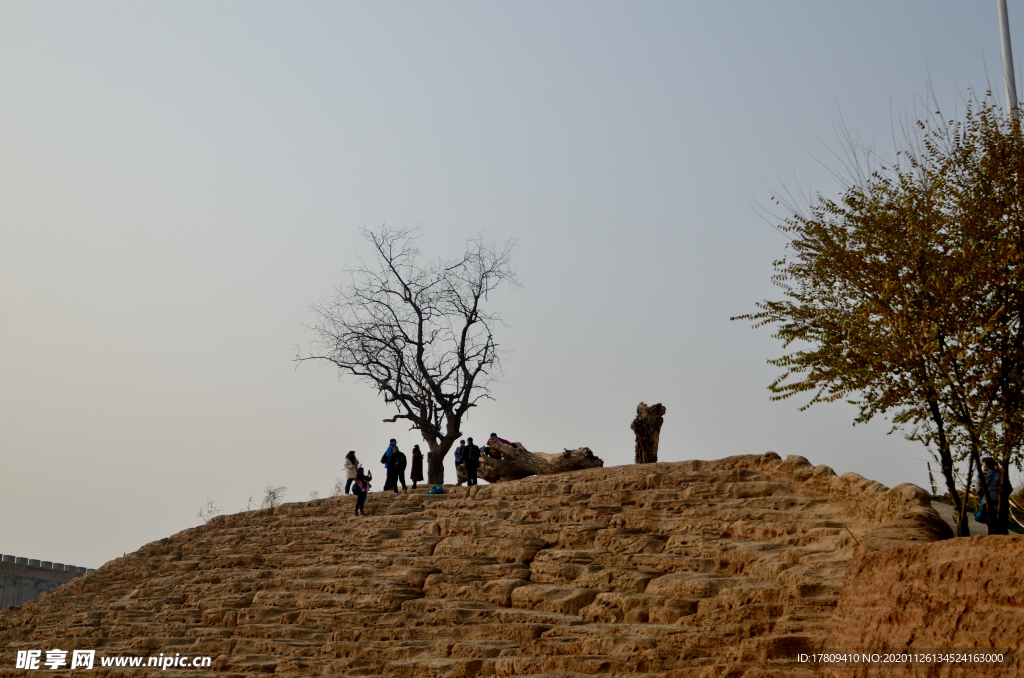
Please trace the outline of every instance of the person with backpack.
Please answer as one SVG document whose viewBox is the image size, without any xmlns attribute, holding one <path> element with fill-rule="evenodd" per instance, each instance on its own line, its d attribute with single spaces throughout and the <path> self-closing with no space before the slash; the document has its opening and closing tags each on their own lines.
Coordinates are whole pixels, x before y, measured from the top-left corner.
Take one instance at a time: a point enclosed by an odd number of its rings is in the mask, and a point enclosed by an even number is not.
<svg viewBox="0 0 1024 678">
<path fill-rule="evenodd" d="M 357 472 L 360 466 L 354 451 L 349 451 L 345 458 L 344 466 L 346 475 L 346 483 L 344 492 L 346 495 L 350 494 L 350 489 L 357 477 Z"/>
<path fill-rule="evenodd" d="M 367 496 L 371 486 L 372 474 L 366 473 L 362 467 L 359 467 L 353 488 L 353 490 L 357 498 L 355 509 L 355 516 L 365 516 L 365 504 Z"/>
<path fill-rule="evenodd" d="M 465 475 L 465 469 L 464 454 L 466 442 L 465 440 L 460 440 L 459 446 L 455 450 L 454 456 L 456 471 L 457 485 L 461 487 L 462 483 L 461 477 Z"/>
<path fill-rule="evenodd" d="M 418 482 L 424 481 L 423 472 L 423 456 L 421 451 L 419 445 L 414 445 L 412 452 L 411 472 L 410 479 L 412 483 L 412 489 L 415 490 Z"/>
<path fill-rule="evenodd" d="M 473 437 L 467 438 L 467 444 L 463 452 L 463 456 L 467 475 L 467 486 L 472 486 L 478 484 L 477 474 L 480 456 L 480 449 L 473 442 Z"/>
<path fill-rule="evenodd" d="M 984 457 L 982 461 L 982 471 L 976 479 L 976 489 L 979 500 L 979 507 L 975 517 L 976 521 L 983 523 L 988 523 L 988 505 L 997 506 L 1000 493 L 1001 474 L 997 467 L 995 460 L 991 457 Z"/>
<path fill-rule="evenodd" d="M 381 459 L 381 463 L 385 466 L 386 475 L 385 484 L 383 488 L 385 492 L 393 488 L 396 483 L 390 462 L 390 458 L 396 448 L 397 444 L 396 439 L 391 439 L 389 445 Z"/>
<path fill-rule="evenodd" d="M 405 472 L 407 467 L 407 459 L 405 454 L 399 450 L 396 443 L 389 459 L 389 475 L 392 476 L 391 487 L 395 493 L 399 493 L 397 487 L 400 480 L 404 492 L 407 491 L 405 476 Z"/>
</svg>

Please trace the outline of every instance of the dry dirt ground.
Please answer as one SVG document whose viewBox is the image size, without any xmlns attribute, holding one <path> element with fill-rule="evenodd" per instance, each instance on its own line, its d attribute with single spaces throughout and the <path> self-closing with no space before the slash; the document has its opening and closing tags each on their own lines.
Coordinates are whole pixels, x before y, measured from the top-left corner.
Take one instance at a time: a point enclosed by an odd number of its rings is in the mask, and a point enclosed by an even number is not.
<svg viewBox="0 0 1024 678">
<path fill-rule="evenodd" d="M 210 670 L 168 669 L 160 674 L 175 675 L 492 676 L 640 675 L 645 676 L 812 676 L 819 670 L 794 660 L 798 653 L 829 646 L 837 632 L 833 617 L 852 559 L 884 549 L 924 545 L 951 535 L 922 490 L 909 484 L 889 489 L 855 474 L 835 475 L 829 468 L 771 453 L 722 459 L 594 469 L 428 495 L 424 490 L 400 494 L 370 494 L 367 518 L 353 518 L 354 497 L 337 497 L 222 517 L 144 547 L 19 608 L 0 612 L 0 676 L 24 675 L 13 668 L 18 649 L 95 649 L 96 657 L 177 655 L 213 657 Z M 75 675 L 152 675 L 155 670 L 96 669 Z M 850 613 L 873 614 L 878 610 L 863 602 Z"/>
</svg>

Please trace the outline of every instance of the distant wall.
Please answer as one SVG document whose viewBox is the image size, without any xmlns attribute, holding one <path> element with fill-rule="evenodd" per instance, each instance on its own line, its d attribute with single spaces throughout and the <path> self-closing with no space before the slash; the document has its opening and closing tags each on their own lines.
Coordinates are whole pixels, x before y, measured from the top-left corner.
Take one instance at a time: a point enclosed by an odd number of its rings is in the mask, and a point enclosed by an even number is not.
<svg viewBox="0 0 1024 678">
<path fill-rule="evenodd" d="M 92 570 L 81 567 L 2 554 L 0 558 L 0 610 L 11 605 L 21 605 L 40 596 L 44 592 L 50 591 L 80 575 Z"/>
<path fill-rule="evenodd" d="M 900 667 L 894 665 L 822 670 L 822 676 L 838 678 L 873 676 L 927 678 L 950 676 L 1024 676 L 1024 605 L 1021 593 L 1024 589 L 1024 536 L 981 536 L 876 550 L 861 548 L 849 569 L 831 624 L 828 649 L 873 650 L 903 650 L 1010 649 L 1014 656 L 1007 665 L 998 668 Z"/>
</svg>

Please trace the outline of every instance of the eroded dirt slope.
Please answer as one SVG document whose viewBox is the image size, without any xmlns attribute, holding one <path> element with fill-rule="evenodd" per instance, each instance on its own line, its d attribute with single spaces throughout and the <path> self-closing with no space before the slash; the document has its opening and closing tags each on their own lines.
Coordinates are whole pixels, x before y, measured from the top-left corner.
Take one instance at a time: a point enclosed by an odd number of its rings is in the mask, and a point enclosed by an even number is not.
<svg viewBox="0 0 1024 678">
<path fill-rule="evenodd" d="M 907 484 L 891 490 L 851 473 L 838 478 L 829 468 L 770 454 L 726 459 L 597 469 L 473 488 L 454 488 L 446 494 L 369 495 L 367 518 L 352 518 L 353 497 L 339 497 L 224 517 L 146 546 L 35 601 L 0 613 L 0 675 L 20 675 L 12 669 L 17 649 L 96 649 L 99 655 L 209 655 L 215 658 L 211 672 L 163 670 L 168 675 L 258 674 L 420 676 L 608 675 L 689 676 L 798 676 L 812 673 L 792 660 L 793 653 L 823 646 L 849 563 L 859 544 L 874 548 L 932 540 L 949 534 L 921 489 Z"/>
<path fill-rule="evenodd" d="M 850 567 L 845 587 L 828 638 L 833 648 L 869 648 L 881 652 L 942 654 L 1007 655 L 1003 664 L 979 665 L 967 668 L 935 664 L 887 666 L 877 664 L 843 668 L 825 668 L 821 674 L 830 678 L 863 678 L 881 676 L 900 678 L 937 678 L 951 676 L 1017 677 L 1024 675 L 1024 654 L 1021 647 L 1024 624 L 1024 536 L 983 536 L 858 553 Z"/>
</svg>

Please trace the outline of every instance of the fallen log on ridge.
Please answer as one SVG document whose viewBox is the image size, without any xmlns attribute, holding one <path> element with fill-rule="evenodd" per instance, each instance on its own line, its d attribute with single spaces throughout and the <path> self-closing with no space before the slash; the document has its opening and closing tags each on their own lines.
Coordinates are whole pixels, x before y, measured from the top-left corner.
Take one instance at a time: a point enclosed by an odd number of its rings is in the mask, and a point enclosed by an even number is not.
<svg viewBox="0 0 1024 678">
<path fill-rule="evenodd" d="M 560 473 L 582 469 L 603 467 L 603 460 L 595 456 L 589 448 L 583 447 L 552 454 L 529 451 L 519 442 L 508 445 L 492 438 L 489 442 L 490 448 L 500 454 L 500 458 L 494 458 L 482 451 L 478 471 L 478 477 L 490 483 L 495 483 L 523 478 L 534 475 L 546 475 Z"/>
</svg>

